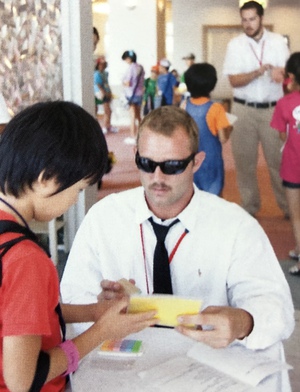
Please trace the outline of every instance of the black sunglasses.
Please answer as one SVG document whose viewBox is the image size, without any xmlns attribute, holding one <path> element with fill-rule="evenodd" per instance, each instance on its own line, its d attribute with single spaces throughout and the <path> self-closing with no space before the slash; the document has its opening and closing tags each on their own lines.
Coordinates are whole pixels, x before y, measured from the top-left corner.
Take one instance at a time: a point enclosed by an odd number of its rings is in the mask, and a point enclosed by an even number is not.
<svg viewBox="0 0 300 392">
<path fill-rule="evenodd" d="M 169 160 L 161 162 L 157 162 L 145 157 L 141 157 L 136 151 L 135 162 L 138 168 L 143 171 L 149 173 L 153 173 L 158 165 L 164 174 L 169 175 L 179 174 L 184 172 L 188 165 L 194 158 L 196 154 L 192 153 L 190 156 L 185 159 L 181 160 Z"/>
</svg>

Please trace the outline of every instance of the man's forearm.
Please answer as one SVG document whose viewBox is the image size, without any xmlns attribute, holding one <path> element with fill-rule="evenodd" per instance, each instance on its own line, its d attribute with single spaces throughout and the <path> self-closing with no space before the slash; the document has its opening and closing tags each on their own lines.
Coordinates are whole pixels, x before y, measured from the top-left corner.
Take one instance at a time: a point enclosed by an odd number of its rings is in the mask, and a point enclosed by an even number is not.
<svg viewBox="0 0 300 392">
<path fill-rule="evenodd" d="M 260 68 L 248 73 L 237 74 L 235 75 L 229 75 L 229 81 L 232 87 L 236 88 L 237 87 L 242 87 L 247 85 L 259 77 L 265 72 L 261 70 L 263 69 L 261 68 Z"/>
</svg>

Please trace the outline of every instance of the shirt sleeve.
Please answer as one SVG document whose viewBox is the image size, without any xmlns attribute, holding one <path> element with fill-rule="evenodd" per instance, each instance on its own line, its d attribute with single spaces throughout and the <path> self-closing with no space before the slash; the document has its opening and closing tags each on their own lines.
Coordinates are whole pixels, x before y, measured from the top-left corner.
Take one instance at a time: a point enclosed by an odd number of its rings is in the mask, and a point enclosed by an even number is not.
<svg viewBox="0 0 300 392">
<path fill-rule="evenodd" d="M 227 128 L 230 124 L 227 118 L 225 109 L 224 108 L 221 103 L 215 102 L 210 108 L 207 114 L 207 123 L 209 128 L 211 132 L 214 136 L 217 136 L 219 130 Z"/>
<path fill-rule="evenodd" d="M 238 41 L 239 37 L 236 38 L 231 40 L 228 44 L 226 52 L 225 57 L 223 68 L 223 74 L 227 76 L 229 75 L 233 75 L 241 73 L 244 68 L 243 63 L 243 59 L 241 55 L 240 56 L 240 51 Z"/>
<path fill-rule="evenodd" d="M 228 276 L 228 297 L 230 306 L 243 309 L 252 315 L 254 322 L 254 326 L 252 331 L 248 337 L 244 339 L 243 343 L 250 349 L 263 349 L 272 345 L 289 337 L 294 328 L 294 309 L 290 289 L 270 243 L 264 231 L 253 218 L 242 221 L 237 227 L 235 245 L 232 252 L 232 262 Z"/>
<path fill-rule="evenodd" d="M 94 75 L 94 84 L 101 84 L 101 78 L 99 72 L 95 72 Z"/>
</svg>

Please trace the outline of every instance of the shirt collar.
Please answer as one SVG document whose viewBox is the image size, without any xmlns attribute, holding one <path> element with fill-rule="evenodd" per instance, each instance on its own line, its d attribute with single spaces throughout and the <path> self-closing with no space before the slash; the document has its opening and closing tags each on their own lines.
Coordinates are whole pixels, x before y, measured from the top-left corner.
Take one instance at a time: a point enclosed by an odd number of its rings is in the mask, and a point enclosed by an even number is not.
<svg viewBox="0 0 300 392">
<path fill-rule="evenodd" d="M 190 100 L 192 104 L 201 105 L 206 103 L 211 100 L 207 97 L 200 97 L 198 98 L 190 98 Z"/>
<path fill-rule="evenodd" d="M 189 231 L 193 229 L 196 223 L 195 212 L 201 202 L 200 199 L 200 192 L 194 184 L 194 193 L 189 203 L 185 209 L 176 217 L 174 219 L 178 218 L 185 228 Z M 136 214 L 135 218 L 137 224 L 141 224 L 146 221 L 151 217 L 155 217 L 152 212 L 148 207 L 146 201 L 143 187 L 138 187 L 138 194 L 136 206 Z"/>
</svg>

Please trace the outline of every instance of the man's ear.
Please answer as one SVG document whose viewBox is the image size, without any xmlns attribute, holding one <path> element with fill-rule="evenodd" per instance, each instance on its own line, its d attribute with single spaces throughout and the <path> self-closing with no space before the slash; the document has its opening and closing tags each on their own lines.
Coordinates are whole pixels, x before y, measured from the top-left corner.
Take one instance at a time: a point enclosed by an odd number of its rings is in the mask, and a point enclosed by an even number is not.
<svg viewBox="0 0 300 392">
<path fill-rule="evenodd" d="M 206 155 L 204 151 L 201 151 L 197 153 L 194 158 L 193 173 L 195 173 L 200 167 L 205 158 L 205 154 Z"/>
</svg>

